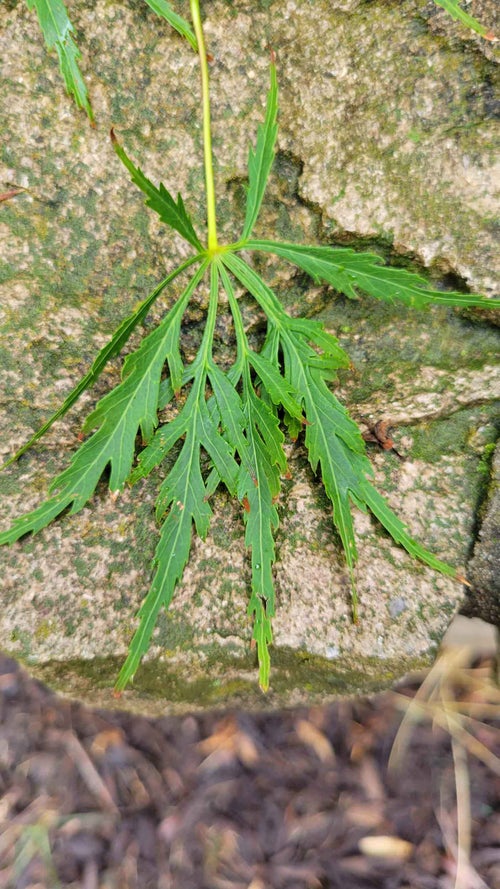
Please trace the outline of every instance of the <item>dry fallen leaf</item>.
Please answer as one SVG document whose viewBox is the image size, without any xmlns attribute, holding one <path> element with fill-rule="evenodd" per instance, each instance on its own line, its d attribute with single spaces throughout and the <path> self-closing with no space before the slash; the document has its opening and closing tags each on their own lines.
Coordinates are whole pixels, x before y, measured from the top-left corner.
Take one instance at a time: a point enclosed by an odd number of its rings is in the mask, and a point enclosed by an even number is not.
<svg viewBox="0 0 500 889">
<path fill-rule="evenodd" d="M 6 201 L 19 194 L 23 193 L 25 189 L 19 188 L 13 188 L 6 192 L 0 194 L 0 202 Z"/>
<path fill-rule="evenodd" d="M 335 754 L 332 746 L 326 735 L 309 721 L 304 719 L 296 720 L 295 727 L 297 735 L 302 742 L 313 750 L 322 762 L 332 762 L 335 758 Z"/>
<path fill-rule="evenodd" d="M 238 726 L 235 718 L 229 718 L 224 720 L 216 726 L 216 731 L 204 741 L 199 744 L 200 750 L 208 756 L 222 754 L 231 758 L 237 758 L 246 766 L 252 765 L 259 759 L 259 754 L 253 739 Z"/>
</svg>

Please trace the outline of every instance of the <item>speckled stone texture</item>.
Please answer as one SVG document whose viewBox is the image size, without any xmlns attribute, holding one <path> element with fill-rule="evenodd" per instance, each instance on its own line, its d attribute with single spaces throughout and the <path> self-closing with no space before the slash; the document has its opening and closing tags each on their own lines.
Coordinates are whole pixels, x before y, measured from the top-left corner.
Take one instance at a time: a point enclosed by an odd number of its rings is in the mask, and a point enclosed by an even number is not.
<svg viewBox="0 0 500 889">
<path fill-rule="evenodd" d="M 263 115 L 270 45 L 277 53 L 280 100 L 278 154 L 257 231 L 259 235 L 312 243 L 345 243 L 376 250 L 389 260 L 425 272 L 437 286 L 467 287 L 495 293 L 495 174 L 493 98 L 498 50 L 460 27 L 430 2 L 277 2 L 203 3 L 213 89 L 214 145 L 221 241 L 237 238 L 241 229 L 248 146 Z M 189 47 L 141 2 L 74 2 L 71 10 L 96 119 L 94 130 L 66 97 L 55 58 L 45 52 L 34 14 L 22 2 L 5 4 L 0 23 L 3 88 L 0 112 L 4 139 L 0 155 L 0 184 L 23 186 L 27 191 L 0 205 L 0 389 L 1 455 L 6 458 L 55 410 L 120 322 L 185 255 L 185 247 L 146 207 L 111 149 L 108 133 L 112 125 L 131 155 L 152 179 L 182 193 L 199 229 L 204 219 L 202 155 L 197 62 Z M 289 311 L 321 317 L 351 355 L 353 366 L 339 379 L 339 395 L 366 432 L 380 419 L 390 421 L 397 454 L 369 445 L 377 485 L 420 542 L 464 571 L 471 552 L 487 474 L 485 452 L 494 440 L 500 382 L 497 333 L 486 317 L 436 309 L 418 313 L 364 299 L 353 303 L 269 257 L 255 261 Z M 302 445 L 289 448 L 291 474 L 278 505 L 281 525 L 277 535 L 275 647 L 322 659 L 323 668 L 371 670 L 391 681 L 383 665 L 429 659 L 464 594 L 461 586 L 411 561 L 367 515 L 356 512 L 360 623 L 351 624 L 348 578 L 326 498 L 310 471 Z M 91 505 L 1 553 L 0 644 L 11 653 L 32 661 L 108 658 L 101 671 L 109 689 L 133 631 L 135 614 L 149 585 L 156 533 L 153 510 L 158 475 L 111 500 L 102 483 Z M 217 493 L 214 520 L 206 542 L 194 541 L 191 559 L 169 615 L 161 615 L 151 651 L 161 677 L 162 662 L 185 676 L 206 678 L 216 663 L 218 688 L 226 695 L 224 676 L 256 686 L 247 607 L 249 571 L 240 509 Z M 66 466 L 88 410 L 119 378 L 119 362 L 111 364 L 93 390 L 19 464 L 0 475 L 1 525 L 42 501 L 52 477 Z M 192 359 L 204 319 L 203 293 L 191 309 L 183 339 L 184 355 Z M 470 9 L 494 29 L 498 11 L 495 2 L 471 2 Z M 260 315 L 243 296 L 242 304 L 250 336 L 258 343 Z M 232 350 L 231 332 L 223 316 L 218 327 L 221 351 Z M 175 286 L 146 322 L 152 325 L 179 293 Z M 290 669 L 290 690 L 283 689 L 283 701 L 308 684 Z M 224 663 L 241 655 L 247 657 L 242 675 Z"/>
<path fill-rule="evenodd" d="M 493 460 L 489 494 L 482 511 L 483 518 L 478 539 L 475 544 L 473 557 L 468 567 L 468 577 L 472 585 L 471 589 L 467 592 L 465 603 L 462 609 L 462 614 L 478 616 L 500 629 L 500 449 L 497 447 Z"/>
</svg>

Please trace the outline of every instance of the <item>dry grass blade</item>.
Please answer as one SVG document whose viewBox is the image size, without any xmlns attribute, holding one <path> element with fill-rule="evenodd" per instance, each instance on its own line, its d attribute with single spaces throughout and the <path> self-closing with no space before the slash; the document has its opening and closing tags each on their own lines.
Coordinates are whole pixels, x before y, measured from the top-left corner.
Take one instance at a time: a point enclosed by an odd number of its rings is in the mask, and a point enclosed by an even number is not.
<svg viewBox="0 0 500 889">
<path fill-rule="evenodd" d="M 410 742 L 412 727 L 415 723 L 428 719 L 454 737 L 467 748 L 470 753 L 485 763 L 495 774 L 500 775 L 500 759 L 465 727 L 477 728 L 483 725 L 473 714 L 494 719 L 499 715 L 500 690 L 491 679 L 491 674 L 480 668 L 476 670 L 469 669 L 471 656 L 469 648 L 461 647 L 454 649 L 448 649 L 441 654 L 425 677 L 413 698 L 395 693 L 393 699 L 397 709 L 404 709 L 404 715 L 394 741 L 389 760 L 389 770 L 397 770 Z"/>
<path fill-rule="evenodd" d="M 499 717 L 500 692 L 491 679 L 491 672 L 480 668 L 475 670 L 470 668 L 471 654 L 467 648 L 461 647 L 443 652 L 421 684 L 413 699 L 395 693 L 394 700 L 397 707 L 404 710 L 404 715 L 394 741 L 389 761 L 389 770 L 398 768 L 409 745 L 413 725 L 426 719 L 449 734 L 453 759 L 454 791 L 456 802 L 456 826 L 445 804 L 443 782 L 441 786 L 441 803 L 436 816 L 447 852 L 447 858 L 453 889 L 489 889 L 471 863 L 472 831 L 471 800 L 468 754 L 480 760 L 496 775 L 500 776 L 500 758 L 481 740 L 475 736 L 474 731 L 485 730 L 493 737 L 494 727 L 477 719 L 474 714 L 495 720 Z"/>
<path fill-rule="evenodd" d="M 106 810 L 119 815 L 119 810 L 109 791 L 89 756 L 74 733 L 70 731 L 61 732 L 57 731 L 53 731 L 49 733 L 49 737 L 52 741 L 62 743 L 73 760 L 81 776 L 88 788 L 95 796 L 99 801 L 101 806 Z"/>
<path fill-rule="evenodd" d="M 500 759 L 484 744 L 464 728 L 462 714 L 443 714 L 443 703 L 414 702 L 402 704 L 409 699 L 403 699 L 396 703 L 413 709 L 412 719 L 416 722 L 419 715 L 423 719 L 432 719 L 435 726 L 439 726 L 466 748 L 468 752 L 485 763 L 493 773 L 500 776 Z M 389 768 L 397 768 L 409 742 L 409 738 L 406 733 L 402 739 L 396 737 L 389 763 Z M 479 724 L 474 720 L 470 720 L 475 725 Z"/>
<path fill-rule="evenodd" d="M 404 715 L 393 743 L 388 765 L 389 770 L 396 771 L 399 767 L 409 744 L 411 737 L 412 725 L 428 717 L 429 705 L 436 694 L 436 688 L 440 684 L 443 667 L 442 660 L 439 657 L 429 672 L 424 678 L 413 698 L 408 698 L 394 692 L 394 700 L 396 707 L 404 709 Z"/>
<path fill-rule="evenodd" d="M 436 816 L 447 852 L 449 869 L 453 868 L 451 875 L 454 880 L 453 889 L 493 889 L 480 876 L 470 862 L 469 857 L 464 854 L 464 850 L 460 848 L 460 836 L 455 840 L 455 831 L 452 818 L 442 805 Z M 470 826 L 470 815 L 466 815 L 467 819 Z M 460 834 L 460 825 L 457 824 L 458 829 L 457 833 Z M 458 813 L 457 822 L 461 819 Z"/>
<path fill-rule="evenodd" d="M 447 707 L 447 700 L 442 700 L 443 713 L 449 725 L 454 768 L 454 777 L 456 801 L 457 823 L 456 862 L 456 871 L 454 889 L 467 889 L 471 886 L 470 879 L 471 866 L 470 862 L 471 848 L 471 804 L 470 787 L 467 752 L 462 744 L 454 734 L 454 716 L 449 713 Z M 444 839 L 446 843 L 447 834 L 442 831 Z M 445 807 L 441 805 L 441 812 Z"/>
</svg>

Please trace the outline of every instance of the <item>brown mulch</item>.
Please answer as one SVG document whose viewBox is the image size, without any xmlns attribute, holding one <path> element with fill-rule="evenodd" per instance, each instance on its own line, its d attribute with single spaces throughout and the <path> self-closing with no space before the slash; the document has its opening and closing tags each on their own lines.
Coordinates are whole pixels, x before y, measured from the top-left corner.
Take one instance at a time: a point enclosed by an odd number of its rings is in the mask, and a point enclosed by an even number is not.
<svg viewBox="0 0 500 889">
<path fill-rule="evenodd" d="M 117 711 L 94 710 L 57 696 L 31 678 L 10 658 L 0 657 L 0 889 L 74 889 L 373 889 L 453 889 L 456 871 L 456 808 L 453 759 L 449 736 L 424 720 L 413 727 L 409 746 L 397 773 L 387 773 L 388 758 L 401 715 L 391 692 L 369 699 L 343 700 L 329 706 L 259 713 L 208 713 L 152 719 Z M 500 888 L 500 777 L 477 757 L 469 755 L 471 863 L 461 889 Z M 476 740 L 498 756 L 500 720 L 494 716 L 475 731 Z M 410 683 L 399 691 L 411 697 L 418 686 Z"/>
</svg>

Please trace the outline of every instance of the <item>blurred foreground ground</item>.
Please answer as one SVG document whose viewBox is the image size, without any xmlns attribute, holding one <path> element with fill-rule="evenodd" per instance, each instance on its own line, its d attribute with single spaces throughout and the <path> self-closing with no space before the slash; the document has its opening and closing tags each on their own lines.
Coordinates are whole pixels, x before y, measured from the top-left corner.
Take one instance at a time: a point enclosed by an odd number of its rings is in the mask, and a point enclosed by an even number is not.
<svg viewBox="0 0 500 889">
<path fill-rule="evenodd" d="M 94 710 L 57 696 L 32 679 L 11 658 L 0 657 L 0 889 L 292 889 L 494 889 L 500 885 L 500 692 L 491 681 L 492 661 L 484 661 L 474 669 L 462 669 L 460 660 L 421 677 L 371 699 L 342 700 L 330 706 L 248 714 L 242 711 L 205 713 L 151 719 L 126 713 Z M 412 698 L 414 722 L 399 737 L 398 770 L 388 773 L 388 761 L 396 732 Z"/>
</svg>

